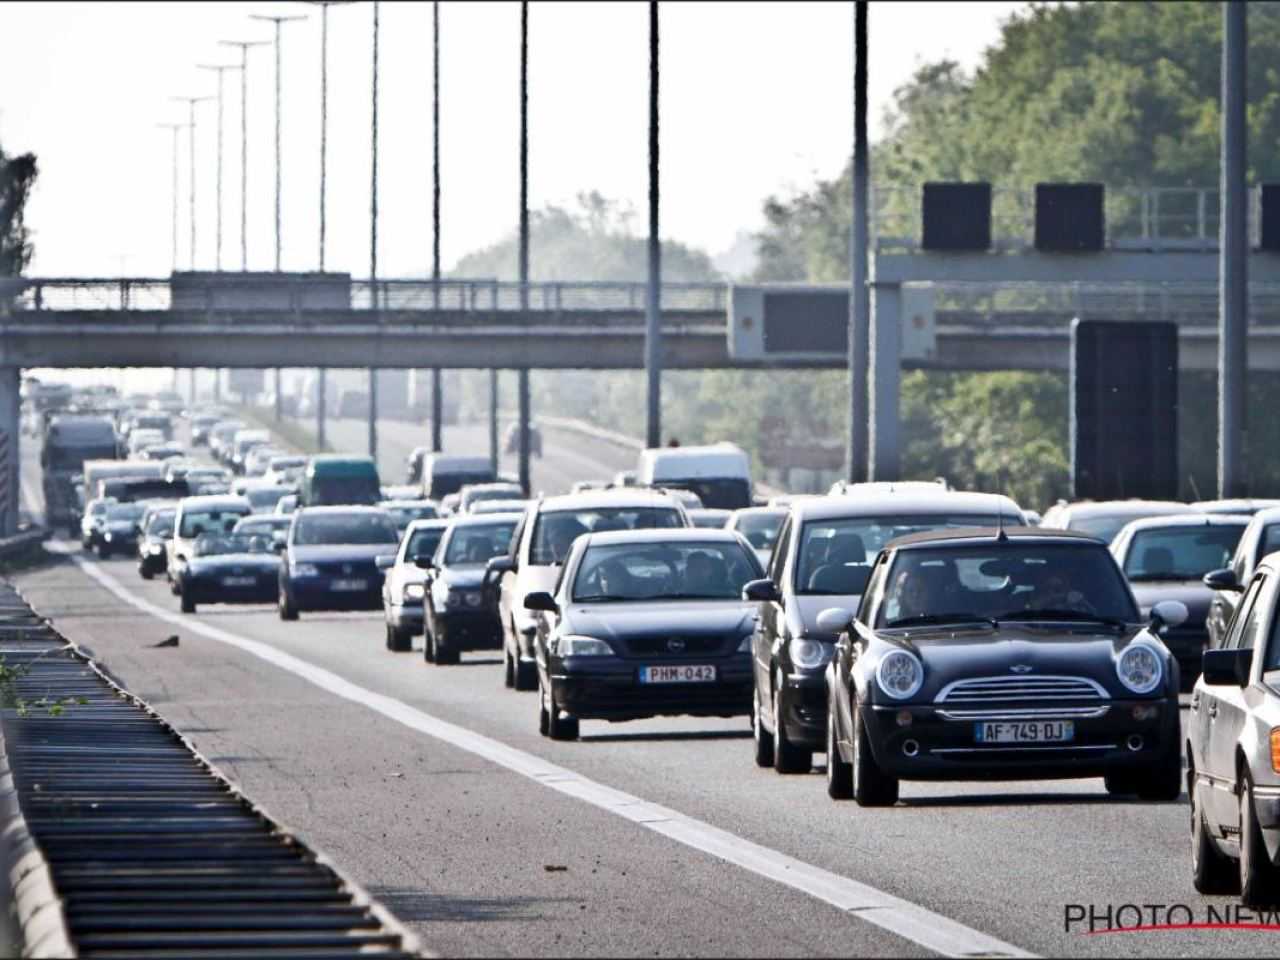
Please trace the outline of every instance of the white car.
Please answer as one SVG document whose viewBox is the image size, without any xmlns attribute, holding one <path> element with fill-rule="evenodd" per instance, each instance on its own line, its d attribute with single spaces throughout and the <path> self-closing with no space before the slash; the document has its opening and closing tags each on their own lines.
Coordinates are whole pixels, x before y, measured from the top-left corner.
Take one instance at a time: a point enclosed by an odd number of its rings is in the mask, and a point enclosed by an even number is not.
<svg viewBox="0 0 1280 960">
<path fill-rule="evenodd" d="M 300 455 L 290 455 L 277 452 L 269 461 L 263 477 L 264 481 L 270 484 L 279 485 L 297 484 L 300 480 L 306 466 L 308 457 Z"/>
<path fill-rule="evenodd" d="M 279 449 L 268 444 L 264 444 L 252 448 L 246 455 L 244 459 L 244 467 L 246 476 L 260 476 L 265 474 L 271 461 L 284 453 Z"/>
<path fill-rule="evenodd" d="M 297 494 L 291 494 L 281 497 L 277 502 L 273 514 L 287 516 L 292 514 L 297 510 L 299 498 Z"/>
<path fill-rule="evenodd" d="M 231 496 L 197 496 L 184 498 L 179 501 L 175 518 L 173 537 L 168 546 L 168 560 L 167 573 L 172 592 L 177 595 L 182 571 L 191 556 L 195 541 L 204 532 L 230 533 L 241 518 L 251 513 L 251 505 L 243 497 Z"/>
<path fill-rule="evenodd" d="M 166 438 L 162 430 L 151 428 L 138 428 L 131 431 L 129 435 L 128 446 L 130 457 L 137 456 L 144 447 L 166 443 Z"/>
<path fill-rule="evenodd" d="M 427 571 L 416 564 L 419 559 L 426 560 L 433 556 L 450 521 L 443 519 L 424 519 L 411 522 L 403 535 L 397 553 L 379 556 L 376 561 L 378 568 L 385 571 L 382 592 L 386 631 L 386 645 L 389 650 L 403 652 L 411 649 L 412 637 L 423 632 L 425 585 L 428 575 Z"/>
</svg>

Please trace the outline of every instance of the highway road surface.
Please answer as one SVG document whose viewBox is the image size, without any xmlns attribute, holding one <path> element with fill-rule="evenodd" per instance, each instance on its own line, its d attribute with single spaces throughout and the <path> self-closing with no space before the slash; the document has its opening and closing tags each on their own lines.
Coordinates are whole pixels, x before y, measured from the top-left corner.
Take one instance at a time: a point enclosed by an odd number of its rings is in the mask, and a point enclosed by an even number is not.
<svg viewBox="0 0 1280 960">
<path fill-rule="evenodd" d="M 747 720 L 668 719 L 626 723 L 583 722 L 581 742 L 555 743 L 538 736 L 535 696 L 504 690 L 497 655 L 467 654 L 456 668 L 425 664 L 419 639 L 412 654 L 386 651 L 379 614 L 304 614 L 298 623 L 282 623 L 273 607 L 202 607 L 197 615 L 182 615 L 163 580 L 141 581 L 131 560 L 95 561 L 62 541 L 50 563 L 16 577 L 29 602 L 177 727 L 250 796 L 331 856 L 442 955 L 1058 955 L 1240 955 L 1276 949 L 1275 933 L 1218 930 L 1090 935 L 1078 911 L 1185 904 L 1201 920 L 1208 906 L 1225 911 L 1232 899 L 1199 897 L 1190 884 L 1187 804 L 1111 800 L 1099 780 L 1002 784 L 903 784 L 901 804 L 877 811 L 827 799 L 821 772 L 786 777 L 754 767 Z M 582 475 L 581 452 L 566 456 L 547 443 L 546 475 Z M 38 469 L 26 444 L 23 473 L 30 509 L 38 511 Z M 176 632 L 179 647 L 153 646 Z"/>
</svg>

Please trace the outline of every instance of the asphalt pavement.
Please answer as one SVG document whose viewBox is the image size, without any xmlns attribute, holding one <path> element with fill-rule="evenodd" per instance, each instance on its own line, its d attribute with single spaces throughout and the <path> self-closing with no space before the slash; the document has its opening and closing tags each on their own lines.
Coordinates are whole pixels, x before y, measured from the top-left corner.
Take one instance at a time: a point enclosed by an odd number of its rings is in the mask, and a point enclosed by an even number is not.
<svg viewBox="0 0 1280 960">
<path fill-rule="evenodd" d="M 1187 804 L 1111 800 L 1099 780 L 988 784 L 903 784 L 901 804 L 877 811 L 827 799 L 819 764 L 811 774 L 785 777 L 754 767 L 747 721 L 678 718 L 615 724 L 584 720 L 580 743 L 554 743 L 538 736 L 536 697 L 504 689 L 498 655 L 472 653 L 454 668 L 425 664 L 419 639 L 412 653 L 386 652 L 379 614 L 304 614 L 298 623 L 282 623 L 272 607 L 208 607 L 184 617 L 163 580 L 143 582 L 129 560 L 83 560 L 74 545 L 55 545 L 68 551 L 17 580 L 30 602 L 183 732 L 254 799 L 329 854 L 420 934 L 426 946 L 444 955 L 910 955 L 1030 952 L 1051 955 L 1238 955 L 1275 949 L 1275 934 L 1217 930 L 1095 935 L 1065 919 L 1082 908 L 1186 904 L 1200 920 L 1209 904 L 1224 911 L 1230 898 L 1201 898 L 1190 883 Z M 569 474 L 580 467 L 547 444 L 545 463 Z M 39 468 L 28 455 L 22 467 L 28 492 Z M 182 638 L 178 647 L 152 646 L 174 632 Z"/>
</svg>

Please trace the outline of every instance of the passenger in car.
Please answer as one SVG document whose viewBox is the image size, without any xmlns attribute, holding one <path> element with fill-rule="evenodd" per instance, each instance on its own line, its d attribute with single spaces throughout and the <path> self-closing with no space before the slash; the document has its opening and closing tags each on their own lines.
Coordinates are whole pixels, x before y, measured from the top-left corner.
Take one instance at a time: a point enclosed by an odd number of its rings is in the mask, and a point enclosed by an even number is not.
<svg viewBox="0 0 1280 960">
<path fill-rule="evenodd" d="M 686 573 L 687 593 L 709 597 L 731 597 L 733 593 L 726 568 L 723 561 L 705 552 L 700 551 L 689 554 L 686 563 Z"/>
<path fill-rule="evenodd" d="M 1035 588 L 1027 595 L 1026 610 L 1062 610 L 1083 613 L 1095 613 L 1081 591 L 1072 589 L 1067 577 L 1058 569 L 1048 568 L 1039 573 Z"/>
</svg>

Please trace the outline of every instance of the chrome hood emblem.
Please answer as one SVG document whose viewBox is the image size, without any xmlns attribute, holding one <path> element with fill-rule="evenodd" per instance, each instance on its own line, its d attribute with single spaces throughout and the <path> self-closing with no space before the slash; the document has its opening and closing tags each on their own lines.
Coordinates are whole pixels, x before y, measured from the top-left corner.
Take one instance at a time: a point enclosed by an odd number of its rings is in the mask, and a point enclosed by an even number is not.
<svg viewBox="0 0 1280 960">
<path fill-rule="evenodd" d="M 1011 672 L 1018 674 L 1024 674 L 1032 672 L 1033 668 L 1029 665 L 1019 664 L 1010 667 Z"/>
<path fill-rule="evenodd" d="M 680 638 L 669 638 L 667 642 L 667 648 L 669 652 L 676 653 L 684 651 L 686 646 L 684 639 Z"/>
</svg>

